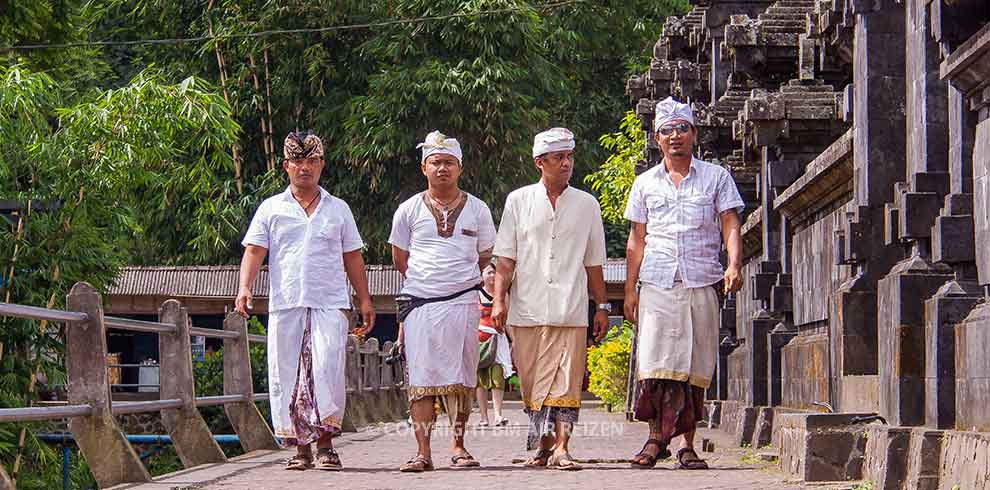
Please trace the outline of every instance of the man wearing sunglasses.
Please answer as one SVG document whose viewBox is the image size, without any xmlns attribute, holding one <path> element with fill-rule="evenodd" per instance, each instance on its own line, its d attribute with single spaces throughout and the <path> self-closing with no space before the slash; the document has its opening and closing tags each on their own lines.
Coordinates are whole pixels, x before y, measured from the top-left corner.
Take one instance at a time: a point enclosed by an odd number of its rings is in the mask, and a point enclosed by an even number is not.
<svg viewBox="0 0 990 490">
<path fill-rule="evenodd" d="M 680 468 L 705 470 L 707 463 L 699 458 L 693 446 L 696 425 L 703 415 L 704 390 L 711 384 L 717 353 L 719 307 L 715 285 L 722 280 L 725 293 L 738 291 L 741 286 L 740 265 L 742 250 L 739 213 L 744 205 L 731 175 L 722 167 L 692 157 L 692 150 L 697 134 L 691 107 L 668 97 L 657 104 L 654 126 L 656 139 L 663 153 L 662 163 L 638 176 L 632 187 L 625 212 L 632 225 L 627 245 L 627 277 L 625 289 L 625 317 L 637 325 L 637 375 L 640 395 L 636 401 L 635 418 L 650 423 L 650 435 L 642 450 L 631 460 L 634 468 L 652 468 L 658 460 L 672 455 L 667 447 L 674 436 L 683 435 L 685 440 L 677 454 Z M 728 266 L 724 271 L 718 257 L 723 239 L 728 253 Z"/>
</svg>

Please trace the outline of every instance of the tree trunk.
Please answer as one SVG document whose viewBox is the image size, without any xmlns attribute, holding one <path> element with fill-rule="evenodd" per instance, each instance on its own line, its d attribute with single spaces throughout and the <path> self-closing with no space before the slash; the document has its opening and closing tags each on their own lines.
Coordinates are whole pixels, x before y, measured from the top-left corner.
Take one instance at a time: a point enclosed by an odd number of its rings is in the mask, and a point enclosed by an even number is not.
<svg viewBox="0 0 990 490">
<path fill-rule="evenodd" d="M 226 66 L 222 50 L 222 43 L 218 40 L 214 39 L 215 52 L 218 64 L 221 86 L 224 98 L 230 108 L 232 116 L 234 112 L 234 107 L 231 101 L 227 85 L 227 79 Z M 232 147 L 232 157 L 234 165 L 236 186 L 239 194 L 243 194 L 243 187 L 242 164 L 238 146 L 236 141 Z M 213 4 L 213 0 L 208 1 L 206 13 L 208 25 L 208 33 L 211 38 L 215 37 L 211 12 Z"/>
<path fill-rule="evenodd" d="M 271 145 L 271 133 L 267 123 L 266 115 L 263 107 L 260 104 L 258 108 L 260 115 L 260 124 L 262 132 L 262 140 L 266 163 L 266 169 L 269 171 L 273 170 L 275 162 L 274 149 Z M 248 57 L 251 70 L 251 74 L 255 93 L 261 95 L 261 89 L 259 79 L 257 75 L 257 66 L 252 52 L 248 52 Z M 264 97 L 267 102 L 267 97 Z"/>
<path fill-rule="evenodd" d="M 277 155 L 275 151 L 273 135 L 273 114 L 271 102 L 270 75 L 269 70 L 269 51 L 267 45 L 264 50 L 265 75 L 266 97 L 266 103 L 268 122 L 268 132 L 266 136 L 268 140 L 268 144 L 272 149 L 272 160 L 270 170 L 274 170 L 277 165 Z"/>
</svg>

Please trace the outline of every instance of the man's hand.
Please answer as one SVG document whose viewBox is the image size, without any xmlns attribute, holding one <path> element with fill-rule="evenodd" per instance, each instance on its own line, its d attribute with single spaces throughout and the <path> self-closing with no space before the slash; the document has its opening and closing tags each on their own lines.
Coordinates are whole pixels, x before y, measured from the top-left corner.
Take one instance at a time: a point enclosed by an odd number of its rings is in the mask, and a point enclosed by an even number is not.
<svg viewBox="0 0 990 490">
<path fill-rule="evenodd" d="M 505 304 L 504 300 L 495 299 L 494 301 L 491 315 L 493 323 L 493 327 L 500 332 L 504 331 L 507 320 L 507 316 L 508 310 Z"/>
<path fill-rule="evenodd" d="M 249 287 L 241 287 L 235 300 L 235 311 L 244 318 L 248 318 L 248 309 L 253 309 L 253 296 Z"/>
<path fill-rule="evenodd" d="M 730 265 L 726 270 L 724 276 L 724 292 L 727 294 L 736 292 L 740 290 L 742 286 L 742 280 L 739 269 L 738 267 Z"/>
<path fill-rule="evenodd" d="M 601 342 L 607 335 L 609 330 L 608 312 L 600 309 L 596 311 L 594 318 L 594 328 L 593 332 L 597 342 Z"/>
<path fill-rule="evenodd" d="M 353 333 L 361 337 L 365 336 L 373 329 L 375 321 L 376 315 L 371 302 L 370 299 L 361 302 L 360 309 L 363 323 L 360 325 L 355 327 Z"/>
<path fill-rule="evenodd" d="M 632 290 L 626 290 L 624 298 L 624 314 L 626 319 L 635 325 L 638 323 L 638 311 L 639 293 L 634 289 Z"/>
</svg>

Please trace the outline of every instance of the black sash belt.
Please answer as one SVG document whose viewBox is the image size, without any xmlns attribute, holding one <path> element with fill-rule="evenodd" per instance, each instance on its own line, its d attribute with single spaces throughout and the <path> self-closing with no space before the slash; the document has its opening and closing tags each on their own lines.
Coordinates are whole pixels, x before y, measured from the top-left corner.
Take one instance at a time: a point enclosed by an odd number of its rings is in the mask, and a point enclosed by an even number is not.
<svg viewBox="0 0 990 490">
<path fill-rule="evenodd" d="M 482 289 L 481 283 L 471 287 L 446 296 L 434 298 L 421 298 L 405 294 L 397 295 L 395 299 L 397 306 L 397 318 L 399 322 L 403 322 L 410 313 L 417 308 L 426 304 L 438 302 L 448 301 L 470 292 Z"/>
</svg>

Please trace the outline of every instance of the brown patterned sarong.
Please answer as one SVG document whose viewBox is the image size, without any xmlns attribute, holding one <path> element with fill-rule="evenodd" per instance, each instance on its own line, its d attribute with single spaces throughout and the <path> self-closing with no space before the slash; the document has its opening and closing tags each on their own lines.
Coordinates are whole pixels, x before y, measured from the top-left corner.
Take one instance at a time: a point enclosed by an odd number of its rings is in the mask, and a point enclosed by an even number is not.
<svg viewBox="0 0 990 490">
<path fill-rule="evenodd" d="M 311 309 L 307 309 L 296 384 L 294 389 L 289 407 L 289 412 L 296 437 L 283 438 L 283 445 L 290 446 L 308 445 L 326 435 L 334 437 L 341 433 L 341 428 L 325 423 L 321 417 L 315 396 L 315 382 L 313 374 Z"/>
<path fill-rule="evenodd" d="M 692 385 L 685 381 L 677 381 L 662 379 L 647 379 L 639 382 L 640 394 L 636 402 L 634 414 L 636 420 L 649 422 L 651 433 L 660 434 L 659 440 L 667 445 L 674 437 L 696 430 L 697 422 L 703 419 L 705 394 L 703 388 Z"/>
</svg>

